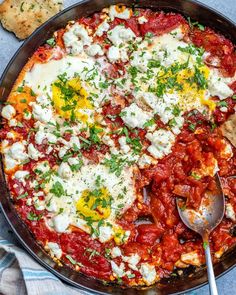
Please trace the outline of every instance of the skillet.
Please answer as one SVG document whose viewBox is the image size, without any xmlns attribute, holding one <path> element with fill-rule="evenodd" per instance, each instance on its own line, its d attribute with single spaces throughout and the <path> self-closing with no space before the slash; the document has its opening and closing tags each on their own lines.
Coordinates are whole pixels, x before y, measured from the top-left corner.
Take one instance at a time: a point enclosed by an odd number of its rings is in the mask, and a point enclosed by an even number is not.
<svg viewBox="0 0 236 295">
<path fill-rule="evenodd" d="M 181 278 L 165 280 L 150 288 L 134 289 L 125 289 L 115 285 L 103 285 L 100 281 L 88 277 L 73 270 L 66 266 L 61 267 L 56 264 L 37 243 L 29 231 L 18 216 L 10 199 L 10 195 L 5 180 L 2 162 L 1 161 L 0 176 L 0 196 L 1 208 L 14 233 L 25 248 L 38 262 L 60 278 L 66 282 L 74 286 L 78 287 L 101 294 L 137 294 L 150 295 L 155 294 L 159 295 L 170 294 L 179 294 L 184 291 L 189 291 L 204 285 L 207 281 L 206 270 L 203 268 L 196 272 L 190 268 Z M 0 80 L 0 103 L 5 102 L 12 88 L 12 87 L 22 68 L 37 48 L 52 36 L 53 32 L 65 26 L 68 21 L 92 14 L 112 4 L 117 4 L 121 1 L 113 0 L 84 0 L 63 11 L 48 21 L 37 30 L 27 39 L 16 53 L 8 65 Z M 160 10 L 178 12 L 192 19 L 212 28 L 224 35 L 236 45 L 236 25 L 231 21 L 214 10 L 196 1 L 188 0 L 145 0 L 139 1 L 123 0 L 122 3 L 128 6 L 136 5 L 143 8 L 150 8 L 154 10 Z M 236 248 L 224 254 L 220 262 L 215 265 L 215 274 L 219 277 L 228 271 L 236 265 Z"/>
</svg>

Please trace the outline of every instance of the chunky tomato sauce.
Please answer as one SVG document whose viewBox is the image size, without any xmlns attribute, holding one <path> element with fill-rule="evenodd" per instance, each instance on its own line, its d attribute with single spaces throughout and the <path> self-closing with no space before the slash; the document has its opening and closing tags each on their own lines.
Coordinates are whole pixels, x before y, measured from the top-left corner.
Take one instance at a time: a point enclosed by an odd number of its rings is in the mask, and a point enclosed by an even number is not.
<svg viewBox="0 0 236 295">
<path fill-rule="evenodd" d="M 229 160 L 224 153 L 226 146 L 219 127 L 235 112 L 235 99 L 227 98 L 227 112 L 216 107 L 211 120 L 196 110 L 184 114 L 185 122 L 181 132 L 177 137 L 171 153 L 146 169 L 139 169 L 136 173 L 136 189 L 142 194 L 143 188 L 148 186 L 148 195 L 144 198 L 137 198 L 133 205 L 119 219 L 119 224 L 126 230 L 130 231 L 129 241 L 119 246 L 124 255 L 139 254 L 141 261 L 153 264 L 160 278 L 170 277 L 172 273 L 189 265 L 180 261 L 181 255 L 185 253 L 197 253 L 199 261 L 191 265 L 199 266 L 205 263 L 204 252 L 201 237 L 186 227 L 180 219 L 176 206 L 176 197 L 180 196 L 186 199 L 186 206 L 197 209 L 200 205 L 204 192 L 212 187 L 214 178 L 207 175 L 201 178 L 196 177 L 198 171 L 211 165 L 213 157 L 217 160 L 225 194 L 227 199 L 236 211 L 236 165 L 235 148 L 232 147 L 233 155 Z M 8 182 L 15 208 L 38 242 L 43 246 L 49 241 L 57 243 L 63 251 L 61 261 L 87 275 L 106 281 L 114 280 L 110 263 L 110 251 L 115 245 L 114 240 L 102 243 L 77 227 L 71 227 L 70 232 L 60 233 L 50 229 L 43 218 L 29 221 L 28 214 L 38 216 L 38 212 L 33 205 L 26 204 L 27 198 L 18 198 L 24 188 L 20 181 L 11 177 L 11 172 L 8 177 Z M 185 31 L 184 39 L 209 52 L 206 62 L 209 66 L 218 68 L 225 77 L 233 77 L 236 70 L 236 56 L 233 44 L 227 39 L 209 28 L 201 29 L 194 25 L 189 25 L 185 18 L 178 14 L 172 13 L 154 12 L 150 10 L 139 9 L 128 20 L 115 18 L 111 24 L 111 28 L 121 24 L 130 29 L 138 36 L 142 37 L 150 33 L 157 36 L 165 34 L 182 25 Z M 228 249 L 236 244 L 236 238 L 234 234 L 234 221 L 225 217 L 221 223 L 211 234 L 210 241 L 213 257 L 215 261 Z M 34 130 L 34 120 L 21 119 L 22 126 L 13 128 L 19 138 L 25 139 L 34 144 L 44 156 L 41 160 L 47 160 L 51 168 L 58 164 L 58 156 L 53 152 L 43 153 L 49 146 L 46 141 L 41 145 L 36 144 Z M 64 29 L 57 31 L 55 41 L 58 46 L 56 50 L 48 45 L 44 45 L 37 50 L 32 58 L 33 62 L 46 63 L 50 58 L 61 59 L 61 52 L 65 51 L 63 39 Z M 102 113 L 111 130 L 115 131 L 124 126 L 122 119 L 118 116 L 122 108 L 127 105 L 127 99 L 121 98 L 120 104 L 114 106 L 109 103 L 104 105 Z M 93 146 L 88 149 L 82 148 L 81 153 L 91 161 L 98 162 L 101 154 L 105 155 L 110 148 L 104 144 L 98 147 Z M 23 164 L 23 170 L 30 171 L 30 178 L 25 180 L 28 194 L 32 194 L 40 189 L 40 182 L 37 189 L 29 185 L 36 175 L 33 168 L 37 161 L 32 160 Z M 78 23 L 83 24 L 93 32 L 102 21 L 101 14 L 97 13 L 90 17 L 79 19 Z M 119 77 L 125 63 L 119 62 L 110 65 L 107 71 L 107 75 L 114 78 Z M 128 131 L 131 139 L 139 138 L 144 146 L 149 145 L 145 130 L 137 128 L 136 132 Z M 123 277 L 123 284 L 138 285 L 141 279 L 140 273 L 135 270 L 133 278 Z M 101 37 L 97 36 L 97 42 L 105 47 L 109 47 L 106 32 Z M 7 139 L 7 133 L 13 129 L 6 124 L 0 134 L 2 140 Z M 157 115 L 154 120 L 159 128 L 166 128 Z M 142 24 L 138 23 L 137 19 L 143 15 L 148 21 Z M 47 210 L 41 210 L 40 216 L 51 216 Z M 112 138 L 118 146 L 118 136 L 114 131 Z M 71 136 L 69 132 L 63 136 L 67 142 Z M 122 257 L 112 259 L 119 265 Z M 86 137 L 84 133 L 80 133 L 82 139 Z M 236 91 L 236 87 L 232 86 L 232 90 Z M 196 175 L 190 172 L 196 170 Z M 10 145 L 13 140 L 8 139 Z M 74 259 L 68 259 L 68 255 Z"/>
</svg>

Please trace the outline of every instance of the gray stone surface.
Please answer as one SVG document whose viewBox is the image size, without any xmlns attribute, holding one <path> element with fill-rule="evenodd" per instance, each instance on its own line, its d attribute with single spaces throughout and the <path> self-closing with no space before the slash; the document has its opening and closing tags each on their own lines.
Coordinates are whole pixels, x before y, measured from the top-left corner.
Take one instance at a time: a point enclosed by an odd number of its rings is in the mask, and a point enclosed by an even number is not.
<svg viewBox="0 0 236 295">
<path fill-rule="evenodd" d="M 7 32 L 0 27 L 0 76 L 4 70 L 4 69 L 11 58 L 22 43 L 15 38 L 13 34 Z M 201 0 L 201 2 L 209 6 L 214 8 L 222 13 L 236 22 L 236 0 Z M 236 268 L 216 281 L 217 283 L 220 295 L 232 295 L 236 294 Z M 0 236 L 10 240 L 18 244 L 16 240 L 4 218 L 0 211 Z M 186 294 L 191 295 L 205 295 L 209 294 L 208 287 L 206 286 Z M 75 0 L 64 0 L 65 8 L 75 3 L 80 2 Z M 4 1 L 0 0 L 0 3 Z"/>
</svg>

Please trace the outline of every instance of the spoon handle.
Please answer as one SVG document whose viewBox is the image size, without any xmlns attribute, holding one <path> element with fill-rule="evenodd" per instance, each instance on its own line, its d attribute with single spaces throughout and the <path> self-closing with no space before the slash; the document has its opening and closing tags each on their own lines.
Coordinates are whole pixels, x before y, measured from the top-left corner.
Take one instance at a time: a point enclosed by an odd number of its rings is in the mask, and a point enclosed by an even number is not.
<svg viewBox="0 0 236 295">
<path fill-rule="evenodd" d="M 218 295 L 218 293 L 216 283 L 213 266 L 210 249 L 209 242 L 208 238 L 204 238 L 204 245 L 206 261 L 208 277 L 210 293 L 212 295 Z"/>
</svg>

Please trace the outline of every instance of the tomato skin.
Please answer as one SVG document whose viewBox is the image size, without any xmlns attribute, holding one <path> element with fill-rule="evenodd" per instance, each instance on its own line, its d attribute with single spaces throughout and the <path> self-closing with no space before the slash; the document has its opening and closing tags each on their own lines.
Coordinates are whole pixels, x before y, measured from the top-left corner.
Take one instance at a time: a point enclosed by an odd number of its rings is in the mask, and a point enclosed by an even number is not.
<svg viewBox="0 0 236 295">
<path fill-rule="evenodd" d="M 168 178 L 171 174 L 170 166 L 169 168 L 167 165 L 161 164 L 156 167 L 153 177 L 153 181 L 154 179 L 155 184 L 157 184 Z"/>
<path fill-rule="evenodd" d="M 182 24 L 186 23 L 185 19 L 180 15 L 171 13 L 165 14 L 162 12 L 155 12 L 157 13 L 151 12 L 147 12 L 146 17 L 147 15 L 148 22 L 144 23 L 145 24 L 140 24 L 140 30 L 143 37 L 147 33 L 152 33 L 155 35 L 161 35 L 165 33 L 167 33 L 176 28 L 181 24 Z"/>
<path fill-rule="evenodd" d="M 137 227 L 138 235 L 136 239 L 137 242 L 143 244 L 149 245 L 153 245 L 156 240 L 160 237 L 164 230 L 159 224 L 159 228 L 156 224 L 142 224 Z"/>
<path fill-rule="evenodd" d="M 227 77 L 233 77 L 236 71 L 236 55 L 234 51 L 234 47 L 231 41 L 230 41 L 223 36 L 214 32 L 211 28 L 207 28 L 203 31 L 200 30 L 195 28 L 191 33 L 191 39 L 194 44 L 199 47 L 203 47 L 206 51 L 210 52 L 214 57 L 218 57 L 220 62 L 219 64 L 222 74 Z"/>
</svg>

